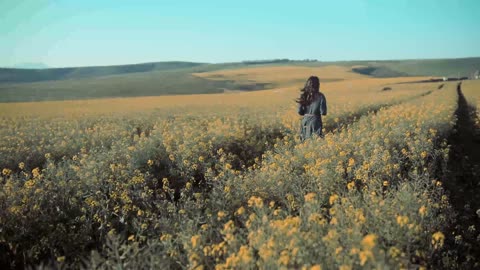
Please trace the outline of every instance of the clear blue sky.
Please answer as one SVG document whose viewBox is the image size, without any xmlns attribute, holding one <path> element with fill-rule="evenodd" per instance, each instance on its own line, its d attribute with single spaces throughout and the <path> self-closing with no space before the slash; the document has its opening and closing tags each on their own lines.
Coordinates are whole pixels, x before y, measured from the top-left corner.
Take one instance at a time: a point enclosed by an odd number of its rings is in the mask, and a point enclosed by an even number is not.
<svg viewBox="0 0 480 270">
<path fill-rule="evenodd" d="M 275 58 L 335 60 L 442 58 L 480 56 L 480 0 L 332 0 L 326 1 L 278 0 L 274 1 L 250 0 L 194 0 L 190 1 L 174 0 L 141 1 L 135 0 L 0 0 L 0 66 L 7 66 L 27 62 L 41 62 L 53 67 L 122 64 L 173 60 L 207 62 L 226 62 Z"/>
</svg>

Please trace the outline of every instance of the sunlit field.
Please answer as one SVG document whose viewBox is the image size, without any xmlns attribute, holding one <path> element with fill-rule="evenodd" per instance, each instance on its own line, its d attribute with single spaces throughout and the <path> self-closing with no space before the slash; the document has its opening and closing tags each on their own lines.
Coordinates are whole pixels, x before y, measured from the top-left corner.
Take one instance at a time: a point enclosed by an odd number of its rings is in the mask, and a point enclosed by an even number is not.
<svg viewBox="0 0 480 270">
<path fill-rule="evenodd" d="M 457 215 L 468 214 L 457 210 L 447 183 L 452 182 L 451 163 L 452 136 L 457 126 L 458 82 L 414 83 L 431 77 L 374 78 L 352 73 L 349 68 L 334 66 L 318 67 L 283 66 L 234 69 L 193 74 L 209 80 L 225 79 L 240 83 L 270 83 L 274 89 L 257 91 L 227 91 L 219 94 L 143 97 L 13 103 L 0 103 L 0 185 L 0 261 L 10 267 L 37 266 L 98 269 L 359 269 L 423 269 L 439 267 L 479 267 L 474 247 L 470 246 L 479 236 L 474 219 L 465 219 L 465 230 L 454 230 Z M 312 74 L 320 76 L 320 89 L 327 98 L 328 114 L 324 119 L 325 137 L 300 141 L 298 134 L 300 119 L 296 112 L 296 99 L 305 80 Z M 474 108 L 480 104 L 480 82 L 466 80 L 462 85 L 462 92 L 470 106 L 476 129 L 480 130 L 479 114 Z M 470 203 L 471 212 L 479 211 Z"/>
</svg>

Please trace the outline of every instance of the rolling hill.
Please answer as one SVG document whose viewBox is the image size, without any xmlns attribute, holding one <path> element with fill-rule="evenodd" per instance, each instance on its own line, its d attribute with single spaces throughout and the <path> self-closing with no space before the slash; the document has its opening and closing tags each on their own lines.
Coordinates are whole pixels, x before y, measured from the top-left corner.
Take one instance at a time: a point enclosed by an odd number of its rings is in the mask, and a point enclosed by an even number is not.
<svg viewBox="0 0 480 270">
<path fill-rule="evenodd" d="M 149 96 L 189 94 L 199 94 L 220 93 L 226 91 L 250 91 L 267 89 L 284 86 L 272 83 L 271 76 L 275 76 L 275 67 L 302 67 L 307 69 L 301 72 L 302 76 L 312 73 L 322 77 L 321 71 L 315 68 L 329 66 L 338 66 L 346 68 L 362 76 L 381 77 L 432 76 L 468 76 L 480 68 L 480 57 L 476 58 L 384 61 L 342 61 L 338 62 L 294 61 L 286 59 L 213 64 L 188 62 L 161 62 L 113 66 L 31 69 L 0 68 L 0 102 L 11 102 L 57 100 L 67 100 L 118 97 Z M 269 76 L 248 77 L 250 73 L 226 72 L 227 77 L 217 71 L 250 69 L 259 67 L 271 67 Z M 304 78 L 291 78 L 288 83 L 302 85 Z M 329 80 L 341 80 L 341 77 L 330 76 Z"/>
</svg>

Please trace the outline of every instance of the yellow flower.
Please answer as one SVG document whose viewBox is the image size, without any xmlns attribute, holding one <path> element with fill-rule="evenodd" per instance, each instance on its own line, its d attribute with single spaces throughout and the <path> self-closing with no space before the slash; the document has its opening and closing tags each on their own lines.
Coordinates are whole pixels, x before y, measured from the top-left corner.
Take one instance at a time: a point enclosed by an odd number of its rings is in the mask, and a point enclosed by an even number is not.
<svg viewBox="0 0 480 270">
<path fill-rule="evenodd" d="M 353 181 L 352 181 L 347 184 L 347 188 L 348 190 L 352 190 L 355 186 L 355 182 Z"/>
<path fill-rule="evenodd" d="M 289 261 L 290 261 L 290 257 L 287 251 L 285 250 L 283 250 L 280 255 L 279 262 L 282 265 L 288 265 Z"/>
<path fill-rule="evenodd" d="M 2 170 L 2 174 L 5 176 L 7 176 L 11 174 L 13 172 L 9 169 L 5 168 Z"/>
<path fill-rule="evenodd" d="M 273 209 L 275 206 L 275 202 L 274 201 L 270 201 L 269 206 L 269 208 Z"/>
<path fill-rule="evenodd" d="M 432 235 L 432 245 L 433 245 L 435 249 L 441 248 L 443 246 L 445 237 L 443 233 L 441 232 L 437 232 Z"/>
<path fill-rule="evenodd" d="M 351 167 L 355 165 L 355 160 L 352 158 L 351 157 L 348 161 L 348 166 Z"/>
<path fill-rule="evenodd" d="M 195 235 L 191 237 L 191 240 L 192 248 L 196 248 L 198 246 L 200 239 L 200 235 Z"/>
<path fill-rule="evenodd" d="M 65 256 L 61 256 L 56 258 L 57 262 L 64 262 L 66 258 Z"/>
<path fill-rule="evenodd" d="M 408 224 L 409 220 L 410 219 L 406 216 L 400 216 L 400 215 L 396 217 L 396 222 L 402 227 Z"/>
<path fill-rule="evenodd" d="M 237 209 L 236 214 L 239 215 L 243 215 L 245 213 L 245 209 L 242 205 L 241 207 Z"/>
<path fill-rule="evenodd" d="M 314 265 L 309 269 L 312 270 L 322 270 L 322 267 L 321 266 L 317 264 L 318 265 Z"/>
<path fill-rule="evenodd" d="M 154 164 L 153 160 L 150 160 L 150 158 L 147 162 L 148 167 L 149 166 L 152 166 Z"/>
<path fill-rule="evenodd" d="M 37 168 L 35 168 L 32 170 L 32 174 L 34 178 L 38 178 L 40 175 L 40 170 L 37 166 Z"/>
<path fill-rule="evenodd" d="M 135 237 L 134 235 L 130 235 L 128 238 L 128 241 L 134 241 Z"/>
<path fill-rule="evenodd" d="M 162 234 L 160 238 L 161 241 L 168 241 L 172 239 L 172 235 L 170 234 Z"/>
<path fill-rule="evenodd" d="M 24 162 L 20 162 L 18 165 L 18 166 L 22 171 L 25 167 L 25 166 Z"/>
<path fill-rule="evenodd" d="M 333 205 L 338 199 L 339 198 L 338 195 L 334 194 L 330 196 L 329 201 L 330 205 Z"/>
<path fill-rule="evenodd" d="M 421 206 L 419 209 L 419 213 L 422 217 L 425 216 L 426 212 L 427 212 L 427 208 L 425 206 Z"/>
<path fill-rule="evenodd" d="M 253 259 L 252 255 L 248 247 L 249 246 L 242 245 L 239 250 L 238 252 L 238 256 L 242 263 L 246 264 L 252 261 Z"/>
<path fill-rule="evenodd" d="M 315 200 L 316 194 L 311 192 L 311 193 L 306 194 L 304 197 L 304 198 L 306 202 L 313 202 Z"/>
<path fill-rule="evenodd" d="M 263 202 L 262 198 L 256 196 L 252 196 L 248 201 L 248 206 L 250 207 L 254 207 L 254 206 L 258 208 L 264 207 L 263 206 Z"/>
<path fill-rule="evenodd" d="M 31 179 L 29 180 L 28 180 L 24 183 L 24 187 L 28 188 L 32 188 L 35 184 L 36 183 L 35 180 Z"/>
<path fill-rule="evenodd" d="M 363 266 L 364 266 L 367 261 L 369 258 L 373 258 L 373 255 L 371 251 L 361 251 L 359 254 L 360 261 L 360 265 Z"/>
<path fill-rule="evenodd" d="M 339 224 L 338 223 L 338 221 L 336 217 L 334 217 L 330 220 L 330 224 L 333 225 Z"/>
<path fill-rule="evenodd" d="M 235 226 L 233 221 L 231 220 L 228 221 L 228 222 L 224 224 L 224 231 L 226 231 L 227 232 L 232 230 L 232 228 L 233 230 Z"/>
<path fill-rule="evenodd" d="M 218 220 L 222 220 L 226 215 L 227 214 L 223 211 L 219 211 L 217 214 L 217 218 Z"/>
<path fill-rule="evenodd" d="M 398 257 L 401 253 L 401 251 L 396 247 L 391 247 L 388 252 L 391 257 L 394 258 Z"/>
<path fill-rule="evenodd" d="M 370 250 L 374 248 L 376 243 L 377 236 L 374 234 L 368 234 L 362 239 L 361 243 L 362 247 L 366 250 Z"/>
</svg>

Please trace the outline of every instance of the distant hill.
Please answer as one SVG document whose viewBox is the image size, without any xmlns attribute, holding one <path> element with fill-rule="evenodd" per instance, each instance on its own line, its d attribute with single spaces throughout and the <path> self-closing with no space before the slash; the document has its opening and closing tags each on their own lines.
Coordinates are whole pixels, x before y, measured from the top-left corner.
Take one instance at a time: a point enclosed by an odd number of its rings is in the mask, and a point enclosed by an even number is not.
<svg viewBox="0 0 480 270">
<path fill-rule="evenodd" d="M 259 65 L 259 63 L 226 63 L 214 64 L 183 62 L 159 62 L 131 65 L 96 67 L 56 68 L 41 70 L 7 69 L 0 69 L 0 102 L 11 102 L 84 99 L 114 97 L 150 96 L 167 95 L 221 93 L 226 89 L 233 90 L 252 91 L 270 88 L 270 84 L 252 82 L 248 84 L 239 83 L 229 80 L 211 80 L 192 75 L 192 73 L 199 73 L 225 69 L 232 69 Z M 286 63 L 266 63 L 263 65 L 278 65 Z"/>
<path fill-rule="evenodd" d="M 16 83 L 33 82 L 59 80 L 91 78 L 111 75 L 126 74 L 130 73 L 147 72 L 163 70 L 170 70 L 186 68 L 204 65 L 203 63 L 183 62 L 156 62 L 154 63 L 149 63 L 126 65 L 104 66 L 82 67 L 55 68 L 43 69 L 26 69 L 4 68 L 0 68 L 0 83 Z"/>
<path fill-rule="evenodd" d="M 350 61 L 328 62 L 307 60 L 299 61 L 284 59 L 265 60 L 215 64 L 188 62 L 160 62 L 114 66 L 80 67 L 37 69 L 24 69 L 0 68 L 0 102 L 82 99 L 112 97 L 153 96 L 163 95 L 220 93 L 226 89 L 248 91 L 268 89 L 273 86 L 267 82 L 256 82 L 252 80 L 245 84 L 226 79 L 217 79 L 213 80 L 191 75 L 197 73 L 219 70 L 266 66 L 288 66 L 295 65 L 313 67 L 333 65 L 350 67 L 354 72 L 374 77 L 433 76 L 459 77 L 468 76 L 476 70 L 480 70 L 480 57 L 474 58 L 421 60 L 376 61 Z"/>
<path fill-rule="evenodd" d="M 366 75 L 369 75 L 375 77 L 387 77 L 410 76 L 426 76 L 449 77 L 468 77 L 476 70 L 480 70 L 480 57 L 473 58 L 443 59 L 408 60 L 388 61 L 368 61 L 346 62 L 350 65 L 360 65 L 364 67 L 354 68 L 353 71 Z"/>
</svg>

